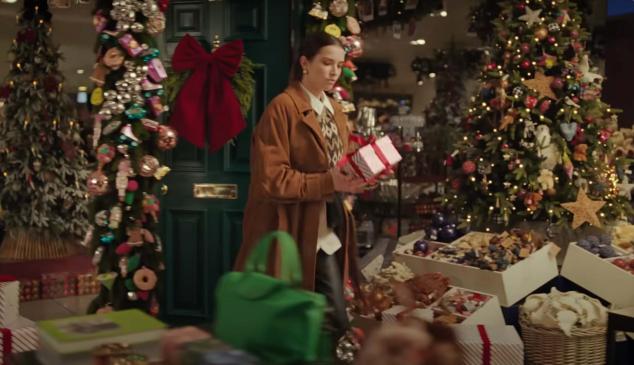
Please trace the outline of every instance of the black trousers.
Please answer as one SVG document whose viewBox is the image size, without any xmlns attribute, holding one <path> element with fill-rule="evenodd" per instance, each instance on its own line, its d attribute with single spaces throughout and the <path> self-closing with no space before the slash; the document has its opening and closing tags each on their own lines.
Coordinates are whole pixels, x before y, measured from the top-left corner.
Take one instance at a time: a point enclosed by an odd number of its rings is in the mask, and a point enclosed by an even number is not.
<svg viewBox="0 0 634 365">
<path fill-rule="evenodd" d="M 336 253 L 329 255 L 320 250 L 317 252 L 315 285 L 315 291 L 322 294 L 326 297 L 329 308 L 326 315 L 326 326 L 328 330 L 332 332 L 335 341 L 345 334 L 350 326 L 346 310 L 343 285 L 343 278 L 341 270 L 341 254 L 342 248 Z"/>
</svg>

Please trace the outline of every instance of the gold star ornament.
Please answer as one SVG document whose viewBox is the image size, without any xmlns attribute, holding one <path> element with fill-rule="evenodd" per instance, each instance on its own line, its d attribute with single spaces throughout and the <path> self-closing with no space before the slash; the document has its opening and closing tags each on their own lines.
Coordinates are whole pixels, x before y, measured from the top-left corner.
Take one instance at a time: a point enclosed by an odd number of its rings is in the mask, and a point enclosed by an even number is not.
<svg viewBox="0 0 634 365">
<path fill-rule="evenodd" d="M 594 201 L 589 199 L 584 189 L 579 189 L 576 202 L 562 203 L 561 206 L 572 213 L 573 215 L 572 229 L 575 229 L 584 223 L 587 222 L 592 225 L 597 227 L 601 227 L 601 223 L 597 215 L 597 213 L 603 206 L 606 202 L 604 201 Z"/>
<path fill-rule="evenodd" d="M 545 73 L 537 72 L 534 79 L 531 79 L 523 81 L 523 84 L 529 88 L 537 91 L 540 97 L 548 97 L 556 101 L 557 97 L 550 87 L 555 77 L 551 76 L 545 76 Z"/>
<path fill-rule="evenodd" d="M 538 23 L 542 23 L 541 16 L 540 18 L 541 9 L 535 10 L 533 10 L 527 6 L 525 10 L 527 10 L 525 14 L 519 17 L 519 19 L 526 22 L 528 27 L 531 27 L 533 24 Z"/>
</svg>

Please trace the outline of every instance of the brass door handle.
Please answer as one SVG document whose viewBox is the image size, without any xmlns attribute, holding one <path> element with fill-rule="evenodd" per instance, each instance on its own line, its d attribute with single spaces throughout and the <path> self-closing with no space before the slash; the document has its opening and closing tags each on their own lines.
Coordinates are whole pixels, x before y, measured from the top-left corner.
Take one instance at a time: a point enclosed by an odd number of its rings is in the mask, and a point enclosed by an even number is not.
<svg viewBox="0 0 634 365">
<path fill-rule="evenodd" d="M 237 184 L 222 184 L 207 183 L 203 184 L 193 184 L 193 197 L 200 199 L 216 199 L 233 200 L 238 199 L 238 188 Z"/>
</svg>

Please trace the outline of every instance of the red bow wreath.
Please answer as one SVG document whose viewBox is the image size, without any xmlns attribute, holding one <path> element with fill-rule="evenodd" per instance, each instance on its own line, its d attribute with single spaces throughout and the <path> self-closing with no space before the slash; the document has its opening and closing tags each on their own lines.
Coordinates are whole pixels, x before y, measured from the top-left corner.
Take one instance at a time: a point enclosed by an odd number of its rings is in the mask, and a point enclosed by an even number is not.
<svg viewBox="0 0 634 365">
<path fill-rule="evenodd" d="M 221 148 L 227 142 L 239 134 L 247 126 L 240 110 L 240 105 L 231 85 L 231 79 L 238 69 L 242 59 L 243 52 L 243 44 L 241 40 L 232 41 L 220 47 L 211 53 L 207 53 L 197 40 L 187 34 L 181 40 L 175 50 L 172 60 L 172 67 L 175 71 L 180 72 L 191 70 L 191 75 L 185 82 L 178 94 L 171 118 L 171 124 L 178 132 L 181 137 L 200 148 L 205 146 L 205 136 L 208 136 L 208 143 L 210 151 L 215 151 Z"/>
</svg>

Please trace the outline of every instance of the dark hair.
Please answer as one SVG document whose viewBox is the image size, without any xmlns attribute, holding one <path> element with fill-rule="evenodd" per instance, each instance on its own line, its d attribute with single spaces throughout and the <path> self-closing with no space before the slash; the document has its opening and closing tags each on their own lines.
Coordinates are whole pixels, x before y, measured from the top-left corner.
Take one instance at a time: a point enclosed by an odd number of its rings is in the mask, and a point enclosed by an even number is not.
<svg viewBox="0 0 634 365">
<path fill-rule="evenodd" d="M 332 45 L 343 47 L 342 43 L 336 38 L 324 32 L 321 31 L 317 32 L 309 33 L 302 42 L 298 52 L 297 53 L 294 62 L 291 67 L 290 80 L 293 81 L 300 81 L 302 78 L 302 68 L 300 62 L 300 57 L 305 56 L 308 60 L 312 60 L 314 58 L 321 48 Z"/>
</svg>

